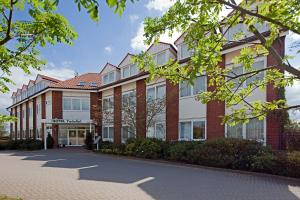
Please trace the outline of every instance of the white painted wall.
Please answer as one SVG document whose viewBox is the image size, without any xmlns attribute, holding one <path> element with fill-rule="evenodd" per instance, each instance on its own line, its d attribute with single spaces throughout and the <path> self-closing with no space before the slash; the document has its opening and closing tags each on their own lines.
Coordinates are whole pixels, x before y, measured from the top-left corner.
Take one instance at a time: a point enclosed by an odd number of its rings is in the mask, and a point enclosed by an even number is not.
<svg viewBox="0 0 300 200">
<path fill-rule="evenodd" d="M 202 118 L 206 118 L 206 104 L 203 104 L 195 99 L 195 96 L 190 96 L 188 97 L 183 97 L 179 98 L 179 119 L 180 121 L 184 120 L 197 119 Z"/>
<path fill-rule="evenodd" d="M 132 82 L 124 85 L 122 85 L 122 92 L 124 92 L 134 90 L 136 89 L 136 82 Z"/>
<path fill-rule="evenodd" d="M 52 91 L 50 91 L 45 94 L 46 96 L 46 119 L 52 119 L 52 102 L 53 104 L 52 99 Z"/>
<path fill-rule="evenodd" d="M 33 129 L 33 103 L 31 100 L 29 103 L 29 109 L 31 112 L 30 116 L 29 117 L 29 129 Z"/>
<path fill-rule="evenodd" d="M 36 124 L 37 128 L 41 128 L 41 116 L 42 108 L 41 99 L 41 95 L 39 95 L 36 99 L 36 105 L 38 105 L 39 103 L 40 107 L 39 114 L 38 112 L 36 117 L 37 123 Z"/>
</svg>

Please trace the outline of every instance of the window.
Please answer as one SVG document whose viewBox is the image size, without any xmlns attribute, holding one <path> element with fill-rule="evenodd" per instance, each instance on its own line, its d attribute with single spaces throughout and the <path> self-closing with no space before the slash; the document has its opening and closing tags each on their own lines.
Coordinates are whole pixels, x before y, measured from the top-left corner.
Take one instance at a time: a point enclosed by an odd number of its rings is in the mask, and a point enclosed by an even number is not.
<svg viewBox="0 0 300 200">
<path fill-rule="evenodd" d="M 22 118 L 25 119 L 25 110 L 22 110 Z"/>
<path fill-rule="evenodd" d="M 36 138 L 39 139 L 41 138 L 41 129 L 36 129 Z"/>
<path fill-rule="evenodd" d="M 22 130 L 22 134 L 23 138 L 26 138 L 26 135 L 25 130 Z"/>
<path fill-rule="evenodd" d="M 125 78 L 126 78 L 130 76 L 130 66 L 126 66 L 128 67 L 124 67 L 123 70 L 123 74 L 122 74 L 124 79 Z"/>
<path fill-rule="evenodd" d="M 165 51 L 158 53 L 154 55 L 153 54 L 153 58 L 157 65 L 162 65 L 166 64 L 167 60 L 167 52 Z"/>
<path fill-rule="evenodd" d="M 230 138 L 243 138 L 243 125 L 241 124 L 237 124 L 234 126 L 227 125 L 227 137 Z"/>
<path fill-rule="evenodd" d="M 127 139 L 131 138 L 135 138 L 135 130 L 132 128 L 128 126 L 122 126 L 122 142 L 126 142 L 127 140 Z"/>
<path fill-rule="evenodd" d="M 63 109 L 66 110 L 72 110 L 71 103 L 71 98 L 63 98 Z"/>
<path fill-rule="evenodd" d="M 246 124 L 246 139 L 248 139 L 260 141 L 264 141 L 264 121 L 263 121 L 256 119 L 250 119 L 249 123 Z"/>
<path fill-rule="evenodd" d="M 136 64 L 132 64 L 125 66 L 122 70 L 122 78 L 126 78 L 137 74 L 138 71 L 137 66 Z"/>
<path fill-rule="evenodd" d="M 150 127 L 148 127 L 147 133 L 147 137 L 150 138 L 154 138 L 158 139 L 165 140 L 166 136 L 165 125 L 165 123 L 163 123 L 159 122 L 161 123 L 156 123 L 154 126 L 154 124 Z"/>
<path fill-rule="evenodd" d="M 264 72 L 262 71 L 255 75 L 250 77 L 246 80 L 246 85 L 248 85 L 254 81 L 259 81 L 263 80 L 264 76 Z M 264 61 L 257 61 L 259 62 L 255 62 L 252 66 L 253 70 L 256 71 L 264 68 Z"/>
<path fill-rule="evenodd" d="M 264 76 L 264 72 L 262 71 L 257 74 L 252 76 L 252 74 L 246 79 L 245 83 L 239 83 L 239 78 L 234 79 L 232 80 L 234 83 L 234 88 L 242 87 L 246 85 L 247 86 L 254 81 L 256 81 L 263 80 Z M 236 66 L 238 67 L 233 67 L 231 71 L 230 71 L 228 75 L 234 77 L 241 74 L 245 73 L 244 68 L 241 66 Z M 252 70 L 255 71 L 259 70 L 264 68 L 264 60 L 258 60 L 260 61 L 255 61 L 252 66 Z"/>
<path fill-rule="evenodd" d="M 92 87 L 97 87 L 97 83 L 95 82 L 91 82 L 90 85 Z"/>
<path fill-rule="evenodd" d="M 186 43 L 182 43 L 180 46 L 180 59 L 184 59 L 190 57 L 192 55 L 192 51 L 188 49 L 188 45 Z"/>
<path fill-rule="evenodd" d="M 136 97 L 135 92 L 136 94 L 135 90 L 133 91 L 127 92 L 122 95 L 122 106 L 125 107 L 134 107 L 136 104 Z"/>
<path fill-rule="evenodd" d="M 20 131 L 18 129 L 17 134 L 17 138 L 20 139 Z"/>
<path fill-rule="evenodd" d="M 113 101 L 113 97 L 111 96 L 112 97 L 107 97 L 103 98 L 103 109 L 104 111 L 113 109 L 114 104 Z"/>
<path fill-rule="evenodd" d="M 180 84 L 180 97 L 184 97 L 193 95 L 197 95 L 202 92 L 206 91 L 206 77 L 204 76 L 199 76 L 194 80 L 194 84 L 192 85 L 187 81 L 182 81 Z"/>
<path fill-rule="evenodd" d="M 244 139 L 255 140 L 260 142 L 264 142 L 265 141 L 264 128 L 264 122 L 263 120 L 259 120 L 256 118 L 252 119 L 251 118 L 247 124 L 236 124 L 235 126 L 231 126 L 227 125 L 226 127 L 227 129 L 226 133 L 226 137 L 233 138 L 239 138 Z"/>
<path fill-rule="evenodd" d="M 66 111 L 89 111 L 90 109 L 90 99 L 88 98 L 78 98 L 66 97 L 64 98 L 63 99 L 63 110 Z"/>
<path fill-rule="evenodd" d="M 206 138 L 206 128 L 205 121 L 203 120 L 196 120 L 192 121 L 180 122 L 180 140 L 205 140 Z"/>
<path fill-rule="evenodd" d="M 165 85 L 159 85 L 155 86 L 147 88 L 147 100 L 149 101 L 157 99 L 164 99 L 165 97 L 166 90 Z"/>
<path fill-rule="evenodd" d="M 114 72 L 110 72 L 104 75 L 103 80 L 103 84 L 107 84 L 113 82 L 115 79 L 115 72 L 113 71 Z"/>
<path fill-rule="evenodd" d="M 103 127 L 103 133 L 102 138 L 103 136 L 103 141 L 113 141 L 114 128 L 112 127 Z"/>
<path fill-rule="evenodd" d="M 78 83 L 78 86 L 84 86 L 88 83 L 82 81 Z"/>
<path fill-rule="evenodd" d="M 81 107 L 83 111 L 89 111 L 90 109 L 90 100 L 88 99 L 81 99 Z"/>
</svg>

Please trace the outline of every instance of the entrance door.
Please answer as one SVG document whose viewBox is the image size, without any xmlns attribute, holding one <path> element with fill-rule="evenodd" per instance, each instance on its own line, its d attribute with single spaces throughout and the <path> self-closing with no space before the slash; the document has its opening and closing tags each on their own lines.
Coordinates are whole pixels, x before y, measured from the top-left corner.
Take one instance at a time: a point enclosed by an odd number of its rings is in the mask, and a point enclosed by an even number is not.
<svg viewBox="0 0 300 200">
<path fill-rule="evenodd" d="M 68 145 L 72 146 L 77 145 L 84 145 L 85 135 L 85 130 L 69 130 L 68 133 Z"/>
<path fill-rule="evenodd" d="M 78 141 L 78 145 L 84 145 L 85 141 L 84 143 L 85 139 L 85 130 L 77 130 Z"/>
<path fill-rule="evenodd" d="M 77 133 L 76 132 L 78 131 L 74 130 L 69 130 L 68 133 L 68 145 L 77 145 Z"/>
</svg>

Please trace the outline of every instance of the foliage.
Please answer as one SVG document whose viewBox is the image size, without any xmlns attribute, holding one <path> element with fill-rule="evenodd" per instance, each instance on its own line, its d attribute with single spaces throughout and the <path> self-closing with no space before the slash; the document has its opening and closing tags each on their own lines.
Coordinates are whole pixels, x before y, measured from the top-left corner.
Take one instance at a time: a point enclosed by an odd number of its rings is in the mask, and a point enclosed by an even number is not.
<svg viewBox="0 0 300 200">
<path fill-rule="evenodd" d="M 9 140 L 3 141 L 5 140 L 0 140 L 0 150 L 39 150 L 43 148 L 43 142 L 40 140 L 29 139 L 27 140 Z"/>
<path fill-rule="evenodd" d="M 49 133 L 48 133 L 46 141 L 47 143 L 47 148 L 51 149 L 52 148 L 54 147 L 54 140 L 51 134 Z"/>
<path fill-rule="evenodd" d="M 108 143 L 101 146 L 101 152 L 108 154 L 126 155 L 154 159 L 162 159 L 201 165 L 205 166 L 225 168 L 259 172 L 296 177 L 300 177 L 299 171 L 300 167 L 300 160 L 299 152 L 280 153 L 272 150 L 268 147 L 263 146 L 261 143 L 254 141 L 235 139 L 219 139 L 203 142 L 187 142 L 183 141 L 177 142 L 165 142 L 160 140 L 146 138 L 148 139 L 129 139 L 126 144 L 121 146 Z"/>
<path fill-rule="evenodd" d="M 0 2 L 1 17 L 0 22 L 0 93 L 7 93 L 9 89 L 7 84 L 14 84 L 13 80 L 11 80 L 12 68 L 18 68 L 22 69 L 28 75 L 32 69 L 36 69 L 40 70 L 47 62 L 40 57 L 40 47 L 45 47 L 49 44 L 54 45 L 58 43 L 63 43 L 71 45 L 73 40 L 77 38 L 77 34 L 64 16 L 57 12 L 57 7 L 61 1 L 59 0 L 32 0 L 28 1 L 20 0 L 7 0 Z M 99 20 L 99 0 L 74 0 L 74 3 L 77 4 L 79 12 L 83 8 L 87 11 L 91 19 L 97 21 Z M 115 13 L 121 15 L 126 7 L 126 2 L 134 2 L 137 0 L 106 0 L 106 5 L 109 7 L 114 9 Z M 14 121 L 15 117 L 0 115 L 0 122 Z M 21 13 L 22 19 L 15 17 L 16 13 Z"/>
<path fill-rule="evenodd" d="M 23 200 L 20 198 L 16 198 L 5 196 L 0 196 L 0 200 Z"/>
<path fill-rule="evenodd" d="M 91 150 L 93 149 L 93 135 L 89 132 L 87 132 L 85 140 L 86 149 Z"/>
<path fill-rule="evenodd" d="M 287 133 L 286 135 L 287 141 L 286 140 L 287 145 L 287 149 L 290 151 L 300 151 L 300 133 L 298 132 L 299 133 L 291 134 Z"/>
<path fill-rule="evenodd" d="M 178 63 L 178 61 L 171 60 L 164 66 L 157 66 L 153 61 L 151 56 L 144 52 L 132 60 L 138 63 L 141 69 L 150 72 L 150 79 L 160 77 L 164 77 L 175 83 L 187 80 L 191 85 L 199 74 L 209 78 L 208 86 L 212 86 L 214 90 L 203 92 L 197 96 L 202 103 L 206 103 L 210 101 L 217 100 L 224 102 L 229 111 L 223 118 L 223 122 L 232 125 L 239 123 L 247 123 L 250 119 L 255 118 L 262 120 L 269 112 L 282 112 L 286 110 L 299 108 L 300 105 L 292 106 L 288 106 L 285 99 L 277 99 L 268 102 L 264 101 L 249 101 L 248 97 L 252 95 L 254 90 L 266 90 L 267 85 L 271 84 L 278 89 L 284 88 L 287 86 L 293 86 L 295 81 L 300 79 L 300 72 L 297 66 L 292 66 L 288 61 L 291 57 L 282 55 L 271 45 L 280 38 L 280 33 L 284 30 L 289 30 L 300 35 L 300 24 L 299 20 L 300 14 L 300 5 L 298 0 L 265 0 L 257 1 L 253 0 L 243 1 L 239 4 L 234 0 L 218 0 L 214 1 L 202 0 L 177 0 L 173 6 L 161 17 L 146 18 L 144 22 L 145 26 L 144 30 L 147 44 L 158 41 L 161 35 L 165 33 L 171 34 L 175 31 L 184 32 L 184 40 L 190 50 L 193 54 L 187 65 L 183 66 Z M 240 54 L 234 57 L 232 61 L 232 65 L 225 68 L 221 67 L 223 46 L 237 42 L 242 44 L 249 43 L 246 39 L 250 33 L 258 39 L 259 43 L 251 43 L 252 47 L 245 47 L 241 49 Z M 274 65 L 267 68 L 262 66 L 256 67 L 253 66 L 254 60 L 258 57 L 265 56 L 270 55 L 275 61 Z M 241 24 L 245 29 L 239 31 L 230 38 L 226 36 L 231 28 Z M 239 66 L 243 66 L 243 72 L 235 72 L 233 69 Z M 222 17 L 222 11 L 233 11 L 226 17 Z M 267 26 L 269 30 L 268 34 L 264 34 L 262 27 Z M 239 107 L 235 107 L 238 103 Z"/>
</svg>

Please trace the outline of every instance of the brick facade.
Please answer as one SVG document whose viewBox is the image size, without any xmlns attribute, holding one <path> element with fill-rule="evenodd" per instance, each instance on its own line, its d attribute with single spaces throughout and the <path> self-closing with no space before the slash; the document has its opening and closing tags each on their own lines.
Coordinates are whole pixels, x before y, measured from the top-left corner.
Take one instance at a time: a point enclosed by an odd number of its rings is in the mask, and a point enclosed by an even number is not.
<svg viewBox="0 0 300 200">
<path fill-rule="evenodd" d="M 17 136 L 18 126 L 18 120 L 19 120 L 21 119 L 17 119 L 15 122 L 14 124 L 15 128 L 15 140 L 17 140 Z M 14 110 L 14 116 L 17 118 L 17 107 L 15 107 Z"/>
<path fill-rule="evenodd" d="M 52 118 L 55 119 L 63 119 L 63 115 L 62 108 L 63 104 L 62 95 L 62 91 L 52 91 Z M 58 147 L 58 140 L 59 126 L 57 124 L 53 124 L 52 127 L 52 136 L 54 140 L 54 147 Z"/>
<path fill-rule="evenodd" d="M 122 90 L 121 86 L 119 86 L 114 88 L 114 143 L 119 144 L 121 143 L 121 138 L 122 120 Z"/>
<path fill-rule="evenodd" d="M 211 101 L 208 103 L 207 104 L 206 118 L 207 128 L 207 139 L 212 139 L 225 137 L 225 129 L 224 125 L 221 124 L 222 120 L 222 116 L 226 115 L 225 114 L 225 104 L 224 102 L 216 101 Z M 215 87 L 213 86 L 209 86 L 209 78 L 207 78 L 207 90 L 210 91 L 214 91 L 215 89 Z M 223 68 L 225 67 L 225 55 L 222 56 L 222 61 L 219 66 Z"/>
<path fill-rule="evenodd" d="M 136 132 L 137 138 L 146 138 L 146 79 L 141 79 L 136 82 L 136 130 L 137 128 Z"/>
<path fill-rule="evenodd" d="M 283 125 L 284 127 L 282 116 L 280 112 L 272 112 L 274 113 L 269 113 L 266 120 L 267 124 L 266 130 L 267 134 L 267 145 L 271 145 L 273 149 L 279 149 L 283 148 L 281 143 L 280 142 L 282 139 L 283 129 Z M 281 94 L 280 93 L 280 89 L 276 88 L 274 88 L 272 84 L 268 84 L 267 87 L 267 98 L 266 96 L 267 102 L 270 102 L 282 98 Z M 281 38 L 275 41 L 274 42 L 272 46 L 276 50 L 278 54 L 282 57 L 284 56 L 285 42 L 285 37 L 281 37 Z M 270 53 L 267 57 L 267 65 L 268 67 L 272 66 L 276 66 L 278 64 L 277 62 L 271 54 Z"/>
<path fill-rule="evenodd" d="M 13 133 L 13 128 L 14 124 L 12 123 L 10 123 L 10 139 L 11 139 L 15 136 L 11 133 Z M 10 111 L 10 115 L 12 118 L 14 114 L 13 113 L 13 109 L 11 109 Z"/>
<path fill-rule="evenodd" d="M 19 107 L 20 111 L 20 138 L 23 139 L 23 108 L 22 103 Z"/>
<path fill-rule="evenodd" d="M 94 121 L 96 123 L 95 128 L 95 134 L 97 135 L 101 133 L 102 131 L 102 92 L 92 93 L 94 92 L 90 93 L 90 119 Z"/>
<path fill-rule="evenodd" d="M 37 138 L 36 134 L 36 130 L 37 126 L 36 127 L 37 123 L 36 125 L 37 121 L 36 110 L 36 98 L 33 98 L 33 105 L 32 103 L 33 107 L 32 111 L 33 113 L 32 112 L 33 118 L 33 138 L 36 139 Z"/>
<path fill-rule="evenodd" d="M 179 116 L 179 86 L 178 84 L 174 85 L 174 84 L 167 80 L 166 83 L 166 140 L 169 141 L 173 141 L 178 140 L 179 136 L 178 132 Z"/>
<path fill-rule="evenodd" d="M 44 92 L 41 96 L 41 119 L 46 119 L 46 95 Z M 42 139 L 44 140 L 46 132 L 45 128 L 45 124 L 43 123 L 41 123 L 41 127 L 42 131 L 41 136 L 42 134 Z"/>
<path fill-rule="evenodd" d="M 26 139 L 29 139 L 30 138 L 29 131 L 29 111 L 28 113 L 29 109 L 29 101 L 27 101 L 25 105 L 26 105 L 26 118 L 25 116 L 26 124 Z"/>
</svg>

